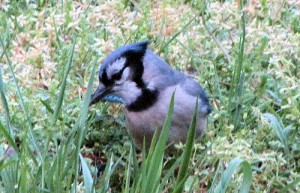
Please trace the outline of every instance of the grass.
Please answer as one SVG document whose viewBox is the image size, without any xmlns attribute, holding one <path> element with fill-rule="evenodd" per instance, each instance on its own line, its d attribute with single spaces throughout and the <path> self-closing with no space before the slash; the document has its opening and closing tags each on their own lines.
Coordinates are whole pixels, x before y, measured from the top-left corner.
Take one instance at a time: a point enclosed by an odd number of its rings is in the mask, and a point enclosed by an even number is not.
<svg viewBox="0 0 300 193">
<path fill-rule="evenodd" d="M 299 2 L 294 0 L 284 1 L 235 1 L 195 1 L 177 2 L 165 0 L 160 2 L 136 1 L 106 1 L 85 3 L 49 0 L 51 1 L 3 1 L 0 5 L 0 93 L 1 97 L 0 120 L 0 192 L 184 192 L 298 192 L 300 188 L 300 136 L 299 132 L 300 102 L 299 87 L 300 49 Z M 150 47 L 175 68 L 195 77 L 207 92 L 214 110 L 209 117 L 209 123 L 206 134 L 198 143 L 193 142 L 193 129 L 196 119 L 191 124 L 189 139 L 186 145 L 178 145 L 177 155 L 163 155 L 168 126 L 164 128 L 165 133 L 157 137 L 158 142 L 148 154 L 136 152 L 126 131 L 125 121 L 120 105 L 103 103 L 88 109 L 89 97 L 97 83 L 95 74 L 103 58 L 111 51 L 121 45 L 146 39 L 151 42 Z"/>
</svg>

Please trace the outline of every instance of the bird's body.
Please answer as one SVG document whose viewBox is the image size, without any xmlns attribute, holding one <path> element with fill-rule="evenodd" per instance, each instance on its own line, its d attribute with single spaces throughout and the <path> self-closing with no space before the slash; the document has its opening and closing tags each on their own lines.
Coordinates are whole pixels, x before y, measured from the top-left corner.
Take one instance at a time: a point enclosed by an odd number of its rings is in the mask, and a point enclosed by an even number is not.
<svg viewBox="0 0 300 193">
<path fill-rule="evenodd" d="M 146 145 L 148 148 L 156 128 L 161 130 L 167 115 L 168 110 L 172 95 L 175 91 L 174 109 L 171 126 L 169 133 L 168 143 L 171 144 L 185 141 L 195 108 L 195 106 L 198 96 L 198 111 L 196 136 L 199 137 L 203 135 L 207 122 L 207 115 L 212 111 L 206 95 L 203 89 L 195 80 L 172 68 L 157 55 L 147 48 L 147 41 L 134 44 L 130 44 L 117 49 L 108 56 L 104 61 L 99 72 L 99 87 L 92 97 L 92 104 L 98 101 L 108 94 L 112 94 L 121 98 L 123 104 L 129 130 L 134 138 L 136 146 L 141 149 L 145 137 Z"/>
</svg>

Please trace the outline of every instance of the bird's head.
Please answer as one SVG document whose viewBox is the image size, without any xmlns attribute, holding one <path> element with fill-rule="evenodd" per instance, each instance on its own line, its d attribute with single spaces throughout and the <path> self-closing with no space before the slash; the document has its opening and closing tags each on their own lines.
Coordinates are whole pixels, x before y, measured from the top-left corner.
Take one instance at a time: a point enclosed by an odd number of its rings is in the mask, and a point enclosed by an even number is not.
<svg viewBox="0 0 300 193">
<path fill-rule="evenodd" d="M 126 105 L 130 105 L 140 97 L 143 91 L 144 83 L 142 77 L 144 71 L 143 60 L 145 53 L 147 49 L 148 41 L 136 43 L 120 47 L 108 55 L 103 61 L 98 74 L 99 81 L 99 85 L 97 89 L 92 96 L 90 104 L 91 105 L 96 103 L 105 97 L 109 95 L 113 95 L 121 98 L 122 102 Z"/>
</svg>

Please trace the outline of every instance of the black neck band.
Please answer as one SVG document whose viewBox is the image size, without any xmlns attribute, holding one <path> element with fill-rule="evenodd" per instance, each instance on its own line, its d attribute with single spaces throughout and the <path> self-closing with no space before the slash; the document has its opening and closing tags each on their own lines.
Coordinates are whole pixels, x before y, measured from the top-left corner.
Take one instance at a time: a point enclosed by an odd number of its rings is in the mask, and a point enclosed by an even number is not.
<svg viewBox="0 0 300 193">
<path fill-rule="evenodd" d="M 147 109 L 153 105 L 157 100 L 158 96 L 158 91 L 156 90 L 152 91 L 146 88 L 143 88 L 142 91 L 142 93 L 134 102 L 127 106 L 126 107 L 128 111 L 139 112 Z"/>
</svg>

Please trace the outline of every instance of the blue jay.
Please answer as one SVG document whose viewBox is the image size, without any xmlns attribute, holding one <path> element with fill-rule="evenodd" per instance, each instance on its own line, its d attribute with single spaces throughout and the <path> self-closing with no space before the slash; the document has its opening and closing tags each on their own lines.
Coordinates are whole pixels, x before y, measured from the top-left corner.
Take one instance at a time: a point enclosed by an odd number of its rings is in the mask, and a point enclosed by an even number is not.
<svg viewBox="0 0 300 193">
<path fill-rule="evenodd" d="M 207 116 L 212 111 L 206 94 L 202 87 L 193 79 L 178 71 L 172 68 L 157 55 L 147 48 L 148 42 L 145 41 L 137 43 L 129 44 L 118 48 L 107 56 L 104 60 L 100 68 L 98 76 L 99 78 L 99 85 L 97 89 L 91 97 L 91 105 L 101 100 L 103 100 L 123 103 L 128 128 L 133 137 L 136 147 L 140 150 L 143 146 L 144 137 L 147 149 L 150 145 L 155 129 L 161 130 L 167 115 L 168 109 L 173 92 L 175 91 L 174 111 L 172 117 L 172 123 L 169 131 L 168 144 L 172 145 L 179 142 L 185 142 L 194 110 L 197 97 L 198 97 L 198 113 L 197 120 L 196 137 L 200 138 L 203 134 L 207 124 Z"/>
</svg>

